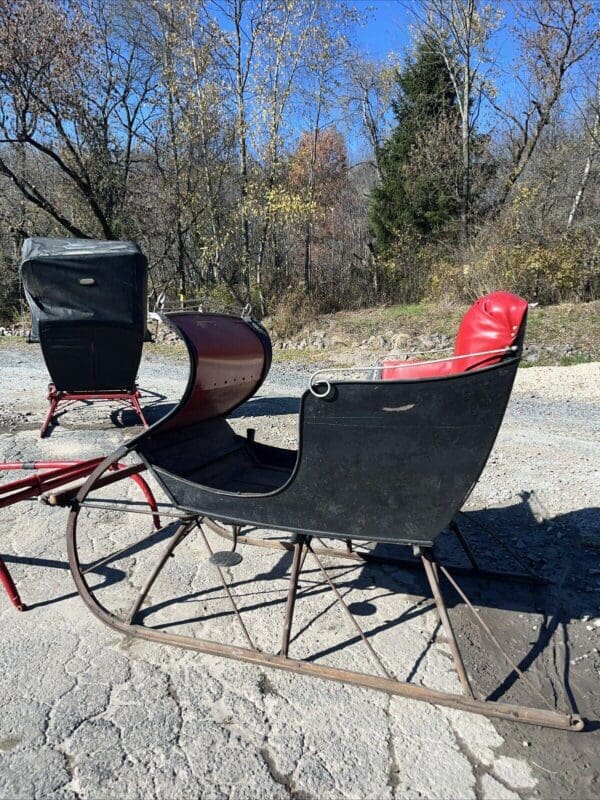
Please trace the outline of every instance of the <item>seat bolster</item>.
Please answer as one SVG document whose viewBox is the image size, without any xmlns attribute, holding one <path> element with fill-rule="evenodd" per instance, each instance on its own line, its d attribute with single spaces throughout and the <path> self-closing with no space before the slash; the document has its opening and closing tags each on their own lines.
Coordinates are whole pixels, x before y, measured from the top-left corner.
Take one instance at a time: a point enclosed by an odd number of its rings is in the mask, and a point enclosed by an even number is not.
<svg viewBox="0 0 600 800">
<path fill-rule="evenodd" d="M 386 359 L 383 363 L 381 375 L 381 380 L 416 380 L 424 378 L 431 378 L 442 377 L 452 373 L 453 361 L 434 361 L 430 362 L 415 360 L 410 360 Z"/>
<path fill-rule="evenodd" d="M 529 305 L 521 298 L 508 292 L 498 291 L 478 299 L 464 316 L 457 334 L 454 351 L 456 355 L 464 355 L 509 347 L 513 345 L 518 336 Z M 497 362 L 502 358 L 498 355 L 494 357 L 466 359 L 460 361 L 457 371 L 464 371 L 480 368 Z"/>
</svg>

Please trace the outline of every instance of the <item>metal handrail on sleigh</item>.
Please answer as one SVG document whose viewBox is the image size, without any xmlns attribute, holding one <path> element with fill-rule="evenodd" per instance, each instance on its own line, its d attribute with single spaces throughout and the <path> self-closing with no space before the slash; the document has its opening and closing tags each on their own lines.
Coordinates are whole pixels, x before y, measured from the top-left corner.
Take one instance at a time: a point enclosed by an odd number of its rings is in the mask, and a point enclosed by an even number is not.
<svg viewBox="0 0 600 800">
<path fill-rule="evenodd" d="M 323 398 L 327 396 L 332 388 L 328 380 L 315 380 L 318 375 L 323 374 L 370 373 L 374 373 L 381 369 L 381 365 L 375 366 L 353 367 L 345 368 L 341 367 L 337 368 L 321 368 L 312 373 L 309 380 L 309 390 L 316 398 Z M 497 349 L 457 355 L 436 359 L 428 359 L 417 363 L 427 365 L 457 361 L 470 358 L 498 355 L 506 355 L 512 352 L 517 353 L 518 347 L 514 345 Z M 405 363 L 395 364 L 385 368 L 391 370 L 415 367 L 415 362 L 407 361 Z M 432 350 L 428 351 L 417 351 L 410 353 L 404 353 L 400 355 L 410 355 L 425 354 L 435 352 L 443 352 L 443 350 Z M 327 387 L 324 393 L 314 391 L 317 385 Z"/>
</svg>

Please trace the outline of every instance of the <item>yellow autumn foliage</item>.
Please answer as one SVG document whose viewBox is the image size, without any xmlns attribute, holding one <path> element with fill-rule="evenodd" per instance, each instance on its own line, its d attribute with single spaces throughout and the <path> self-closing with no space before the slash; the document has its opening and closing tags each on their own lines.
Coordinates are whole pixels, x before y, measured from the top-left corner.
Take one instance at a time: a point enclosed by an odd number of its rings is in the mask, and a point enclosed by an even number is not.
<svg viewBox="0 0 600 800">
<path fill-rule="evenodd" d="M 306 219 L 315 213 L 316 207 L 315 203 L 299 194 L 292 192 L 281 186 L 275 186 L 265 192 L 265 208 L 267 212 L 273 218 L 283 217 L 289 222 L 299 222 Z"/>
</svg>

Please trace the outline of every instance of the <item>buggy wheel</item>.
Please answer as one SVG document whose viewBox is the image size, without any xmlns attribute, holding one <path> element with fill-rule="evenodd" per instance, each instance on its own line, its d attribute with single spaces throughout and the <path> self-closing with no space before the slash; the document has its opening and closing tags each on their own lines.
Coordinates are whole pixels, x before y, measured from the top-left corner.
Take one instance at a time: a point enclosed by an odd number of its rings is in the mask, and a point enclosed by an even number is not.
<svg viewBox="0 0 600 800">
<path fill-rule="evenodd" d="M 123 448 L 102 461 L 90 475 L 78 492 L 69 512 L 67 531 L 67 551 L 70 570 L 78 591 L 84 602 L 95 615 L 106 622 L 116 617 L 95 598 L 86 577 L 86 565 L 82 563 L 78 545 L 78 526 L 80 515 L 82 511 L 82 505 L 94 490 L 98 482 L 111 468 L 115 468 L 118 461 L 126 454 Z"/>
<path fill-rule="evenodd" d="M 112 627 L 117 623 L 128 623 L 132 621 L 169 556 L 196 521 L 186 520 L 185 527 L 181 521 L 172 534 L 173 520 L 163 527 L 157 526 L 158 512 L 152 493 L 145 481 L 119 463 L 126 453 L 125 449 L 120 449 L 100 463 L 81 487 L 72 503 L 67 525 L 67 550 L 70 569 L 79 594 L 93 614 Z M 163 539 L 167 539 L 167 547 L 162 557 L 138 593 L 123 607 L 114 608 L 113 584 L 121 595 L 124 585 L 131 591 L 133 587 L 127 579 L 131 577 L 132 566 L 143 550 Z M 132 477 L 141 490 L 148 509 L 137 508 L 139 504 L 127 498 L 107 499 L 100 494 L 108 484 L 114 493 L 115 485 L 123 484 L 124 477 Z M 139 533 L 140 514 L 155 524 L 149 532 Z M 115 526 L 120 540 L 115 550 L 114 539 Z M 105 596 L 113 599 L 113 603 L 104 603 Z M 117 525 L 113 523 L 116 511 Z M 98 585 L 98 576 L 104 578 Z M 101 601 L 97 595 L 103 593 Z"/>
</svg>

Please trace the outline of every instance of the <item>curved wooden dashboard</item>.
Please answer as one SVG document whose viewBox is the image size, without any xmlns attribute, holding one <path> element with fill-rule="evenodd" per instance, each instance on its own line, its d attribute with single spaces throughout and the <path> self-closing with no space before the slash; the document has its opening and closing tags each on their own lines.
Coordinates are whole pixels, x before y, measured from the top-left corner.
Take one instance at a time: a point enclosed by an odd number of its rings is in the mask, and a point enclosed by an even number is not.
<svg viewBox="0 0 600 800">
<path fill-rule="evenodd" d="M 271 349 L 270 340 L 264 328 L 255 321 L 226 315 L 191 312 L 174 312 L 164 316 L 165 321 L 180 335 L 187 347 L 190 360 L 190 374 L 185 392 L 176 409 L 155 426 L 153 430 L 170 431 L 186 427 L 212 418 L 225 416 L 255 394 L 267 375 L 271 361 Z"/>
</svg>

